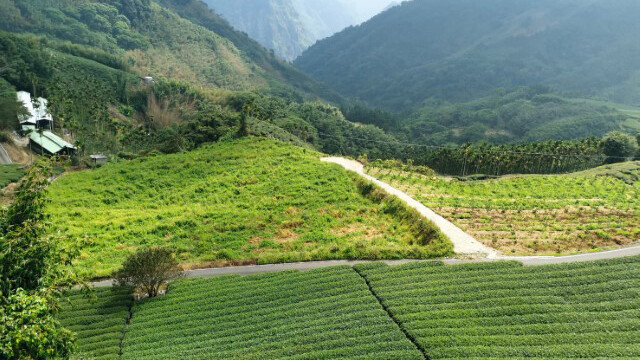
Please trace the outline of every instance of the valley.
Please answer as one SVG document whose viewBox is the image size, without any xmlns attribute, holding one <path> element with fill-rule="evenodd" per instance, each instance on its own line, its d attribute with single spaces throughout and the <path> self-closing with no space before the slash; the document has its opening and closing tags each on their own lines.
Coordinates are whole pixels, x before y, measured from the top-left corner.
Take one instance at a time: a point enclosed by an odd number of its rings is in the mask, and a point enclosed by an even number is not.
<svg viewBox="0 0 640 360">
<path fill-rule="evenodd" d="M 326 0 L 0 0 L 0 221 L 0 360 L 236 359 L 240 360 L 569 359 L 623 360 L 640 358 L 640 282 L 640 86 L 637 62 L 640 7 L 636 1 L 522 0 Z"/>
</svg>

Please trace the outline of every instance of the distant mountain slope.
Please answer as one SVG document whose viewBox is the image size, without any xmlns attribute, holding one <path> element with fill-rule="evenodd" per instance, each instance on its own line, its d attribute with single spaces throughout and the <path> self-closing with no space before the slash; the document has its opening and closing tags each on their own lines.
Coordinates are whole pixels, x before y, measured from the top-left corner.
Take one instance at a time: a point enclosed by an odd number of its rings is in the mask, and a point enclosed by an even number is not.
<svg viewBox="0 0 640 360">
<path fill-rule="evenodd" d="M 231 28 L 228 23 L 212 12 L 202 2 L 195 0 L 108 0 L 102 1 L 84 0 L 80 1 L 64 0 L 53 2 L 42 0 L 33 0 L 26 2 L 14 0 L 0 0 L 0 30 L 19 33 L 32 33 L 45 36 L 52 40 L 59 40 L 92 47 L 109 53 L 123 62 L 138 74 L 180 80 L 203 86 L 233 90 L 257 90 L 280 94 L 297 92 L 309 99 L 324 98 L 322 91 L 331 100 L 337 100 L 327 90 L 291 66 L 279 60 L 252 40 Z"/>
<path fill-rule="evenodd" d="M 629 104 L 640 104 L 640 42 L 636 40 L 640 35 L 640 2 L 633 0 L 541 0 L 537 1 L 521 0 L 414 0 L 392 8 L 362 25 L 348 29 L 311 47 L 294 63 L 301 69 L 345 94 L 388 109 L 398 110 L 416 107 L 428 98 L 439 98 L 454 101 L 473 99 L 490 94 L 495 88 L 539 85 L 549 85 L 558 89 L 584 95 L 597 96 Z"/>
<path fill-rule="evenodd" d="M 384 8 L 390 0 L 292 0 L 204 0 L 209 6 L 224 17 L 236 28 L 247 33 L 261 44 L 273 50 L 276 54 L 289 61 L 293 60 L 316 41 L 332 35 L 352 25 L 358 24 L 370 18 Z"/>
</svg>

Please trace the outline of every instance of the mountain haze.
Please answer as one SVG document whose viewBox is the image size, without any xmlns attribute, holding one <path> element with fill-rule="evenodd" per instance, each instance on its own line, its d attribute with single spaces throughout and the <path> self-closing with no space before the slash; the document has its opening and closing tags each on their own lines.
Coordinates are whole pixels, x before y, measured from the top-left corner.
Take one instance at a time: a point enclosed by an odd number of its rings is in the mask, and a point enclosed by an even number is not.
<svg viewBox="0 0 640 360">
<path fill-rule="evenodd" d="M 384 9 L 392 1 L 388 0 L 329 0 L 325 1 L 309 0 L 204 0 L 209 6 L 224 17 L 236 28 L 244 32 L 286 60 L 293 60 L 316 41 L 332 35 L 352 25 L 360 24 Z"/>
<path fill-rule="evenodd" d="M 414 0 L 390 9 L 360 26 L 353 27 L 317 43 L 296 60 L 295 64 L 309 74 L 348 96 L 362 100 L 371 105 L 394 110 L 404 110 L 414 108 L 430 98 L 458 101 L 466 101 L 489 95 L 497 88 L 546 85 L 558 90 L 575 94 L 600 97 L 628 104 L 640 104 L 640 44 L 637 40 L 640 35 L 640 2 L 632 0 L 542 0 L 538 1 L 518 0 L 448 0 Z"/>
</svg>

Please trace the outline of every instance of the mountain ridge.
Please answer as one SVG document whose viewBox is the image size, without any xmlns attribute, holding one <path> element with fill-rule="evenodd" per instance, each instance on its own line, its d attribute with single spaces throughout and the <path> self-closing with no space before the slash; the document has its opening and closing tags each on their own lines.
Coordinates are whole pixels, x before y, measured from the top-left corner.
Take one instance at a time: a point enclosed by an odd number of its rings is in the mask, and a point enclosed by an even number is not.
<svg viewBox="0 0 640 360">
<path fill-rule="evenodd" d="M 489 0 L 481 3 L 469 0 L 438 1 L 432 0 L 415 0 L 390 9 L 359 26 L 349 28 L 329 38 L 320 41 L 303 53 L 294 64 L 318 80 L 329 84 L 344 95 L 390 110 L 405 110 L 417 107 L 430 98 L 452 101 L 467 101 L 489 95 L 497 88 L 515 88 L 521 86 L 550 86 L 557 90 L 584 96 L 594 96 L 629 104 L 640 104 L 640 68 L 633 60 L 640 51 L 640 45 L 634 40 L 640 33 L 640 28 L 634 19 L 640 12 L 640 4 L 629 0 L 621 0 L 612 4 L 603 0 L 582 1 L 572 0 L 530 2 L 524 1 Z"/>
</svg>

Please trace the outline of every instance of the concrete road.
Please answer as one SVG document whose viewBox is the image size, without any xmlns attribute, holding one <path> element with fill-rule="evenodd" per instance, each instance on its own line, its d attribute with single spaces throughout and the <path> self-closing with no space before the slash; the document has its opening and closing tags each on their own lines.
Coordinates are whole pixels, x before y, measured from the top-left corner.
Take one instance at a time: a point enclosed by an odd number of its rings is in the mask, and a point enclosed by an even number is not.
<svg viewBox="0 0 640 360">
<path fill-rule="evenodd" d="M 8 165 L 13 163 L 10 157 L 2 145 L 0 143 L 0 165 Z"/>
<path fill-rule="evenodd" d="M 319 261 L 299 263 L 273 264 L 204 269 L 187 271 L 185 273 L 185 278 L 191 279 L 202 278 L 208 278 L 233 275 L 245 276 L 257 274 L 287 271 L 304 271 L 335 266 L 353 266 L 358 264 L 372 262 L 369 261 L 333 260 L 331 261 Z M 526 266 L 537 266 L 592 261 L 603 260 L 634 256 L 640 256 L 640 245 L 616 250 L 569 256 L 547 257 L 505 257 L 498 259 L 468 260 L 452 259 L 446 259 L 442 260 L 445 264 L 450 265 L 479 262 L 512 260 L 521 262 Z M 391 260 L 379 261 L 392 266 L 415 262 L 434 261 L 432 260 Z M 92 284 L 97 287 L 107 287 L 113 285 L 111 280 L 103 281 Z"/>
</svg>

